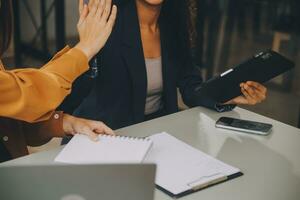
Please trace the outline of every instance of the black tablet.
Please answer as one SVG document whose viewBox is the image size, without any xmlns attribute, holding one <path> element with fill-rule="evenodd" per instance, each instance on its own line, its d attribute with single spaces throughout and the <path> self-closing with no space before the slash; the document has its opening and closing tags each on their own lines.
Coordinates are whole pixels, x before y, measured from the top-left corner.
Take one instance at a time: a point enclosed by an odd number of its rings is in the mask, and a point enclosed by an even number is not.
<svg viewBox="0 0 300 200">
<path fill-rule="evenodd" d="M 294 68 L 294 63 L 283 56 L 271 50 L 266 50 L 268 51 L 261 52 L 257 54 L 253 57 L 235 67 L 230 69 L 216 77 L 213 78 L 203 84 L 200 89 L 201 93 L 220 103 L 224 103 L 242 94 L 241 92 L 240 83 L 248 81 L 253 81 L 261 83 L 264 83 L 281 74 L 293 68 Z"/>
</svg>

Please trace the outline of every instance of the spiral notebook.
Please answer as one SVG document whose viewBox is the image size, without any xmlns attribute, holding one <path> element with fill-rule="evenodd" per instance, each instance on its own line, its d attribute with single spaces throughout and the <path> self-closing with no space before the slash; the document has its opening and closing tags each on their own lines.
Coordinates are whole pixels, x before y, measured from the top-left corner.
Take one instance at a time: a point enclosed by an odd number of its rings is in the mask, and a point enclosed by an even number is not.
<svg viewBox="0 0 300 200">
<path fill-rule="evenodd" d="M 107 163 L 112 164 L 116 163 L 120 164 L 125 163 L 141 163 L 144 159 L 150 149 L 152 145 L 152 141 L 150 139 L 131 137 L 121 136 L 99 135 L 99 141 L 97 142 L 91 141 L 87 136 L 78 134 L 73 137 L 72 139 L 59 154 L 55 159 L 56 162 L 66 163 L 73 164 L 105 164 Z"/>
</svg>

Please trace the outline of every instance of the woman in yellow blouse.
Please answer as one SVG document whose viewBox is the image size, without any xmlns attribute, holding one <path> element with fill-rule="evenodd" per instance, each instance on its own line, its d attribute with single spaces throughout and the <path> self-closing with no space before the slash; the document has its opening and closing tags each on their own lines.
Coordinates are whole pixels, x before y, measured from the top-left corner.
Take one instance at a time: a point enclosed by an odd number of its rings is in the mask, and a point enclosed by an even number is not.
<svg viewBox="0 0 300 200">
<path fill-rule="evenodd" d="M 80 42 L 72 49 L 67 47 L 59 53 L 47 64 L 42 68 L 38 70 L 34 69 L 22 69 L 7 71 L 0 64 L 0 116 L 24 120 L 29 122 L 45 120 L 52 114 L 52 112 L 70 92 L 72 82 L 80 75 L 84 72 L 88 70 L 88 61 L 103 47 L 111 32 L 115 18 L 116 10 L 115 6 L 109 19 L 105 24 L 98 22 L 101 16 L 99 8 L 97 13 L 97 3 L 101 9 L 104 9 L 104 5 L 100 5 L 99 1 L 95 0 L 94 7 L 88 14 L 88 7 L 81 2 L 81 17 L 78 24 L 78 29 L 80 38 Z M 11 11 L 11 4 L 9 0 L 2 0 L 1 6 L 0 55 L 8 48 L 11 35 L 12 20 Z M 106 20 L 108 16 L 103 16 L 100 20 Z M 110 6 L 111 2 L 107 1 L 105 6 Z M 97 18 L 93 16 L 100 15 Z M 101 3 L 106 2 L 101 0 Z"/>
<path fill-rule="evenodd" d="M 0 62 L 0 149 L 0 162 L 6 160 L 28 154 L 26 145 L 41 145 L 48 141 L 53 137 L 61 137 L 67 134 L 81 133 L 90 136 L 92 139 L 97 140 L 97 134 L 113 134 L 113 131 L 101 122 L 82 119 L 54 111 L 56 108 L 70 92 L 73 81 L 80 75 L 89 69 L 88 62 L 105 44 L 112 30 L 115 20 L 117 11 L 116 6 L 111 7 L 111 0 L 91 0 L 89 5 L 84 5 L 83 0 L 79 0 L 79 4 L 80 18 L 77 26 L 80 38 L 80 42 L 72 49 L 67 47 L 60 52 L 48 63 L 40 69 L 33 69 L 29 68 L 6 71 L 1 61 Z M 0 0 L 0 57 L 9 46 L 12 31 L 12 4 L 10 0 Z"/>
</svg>

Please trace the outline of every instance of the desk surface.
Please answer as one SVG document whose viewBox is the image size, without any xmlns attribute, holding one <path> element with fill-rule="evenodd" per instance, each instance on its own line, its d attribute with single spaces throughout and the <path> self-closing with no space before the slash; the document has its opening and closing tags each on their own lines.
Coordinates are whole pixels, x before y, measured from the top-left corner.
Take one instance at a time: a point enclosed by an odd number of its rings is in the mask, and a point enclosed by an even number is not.
<svg viewBox="0 0 300 200">
<path fill-rule="evenodd" d="M 156 133 L 165 131 L 171 134 L 185 142 L 227 163 L 239 168 L 244 172 L 244 176 L 232 180 L 181 198 L 183 200 L 216 199 L 241 200 L 251 200 L 255 199 L 260 200 L 299 200 L 300 196 L 300 129 L 295 128 L 285 124 L 239 108 L 227 113 L 217 113 L 204 108 L 199 107 L 132 126 L 118 130 L 117 133 L 122 135 L 139 136 L 147 136 Z M 273 124 L 273 132 L 268 136 L 258 136 L 214 128 L 215 122 L 220 116 L 225 116 L 265 122 Z M 5 165 L 34 164 L 52 164 L 55 157 L 63 147 L 31 155 L 2 164 Z M 173 199 L 158 190 L 155 191 L 155 200 L 166 200 Z"/>
</svg>

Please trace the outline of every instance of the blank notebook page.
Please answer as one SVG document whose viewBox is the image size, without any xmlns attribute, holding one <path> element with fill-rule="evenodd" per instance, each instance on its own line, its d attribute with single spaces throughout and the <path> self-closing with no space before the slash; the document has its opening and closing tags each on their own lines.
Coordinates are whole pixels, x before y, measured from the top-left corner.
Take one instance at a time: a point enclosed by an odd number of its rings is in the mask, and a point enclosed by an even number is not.
<svg viewBox="0 0 300 200">
<path fill-rule="evenodd" d="M 68 163 L 73 164 L 83 164 L 122 163 L 141 163 L 148 151 L 151 147 L 152 143 L 150 139 L 117 136 L 99 135 L 99 141 L 95 142 L 90 140 L 86 135 L 76 134 L 72 139 L 55 159 L 56 162 Z"/>
</svg>

